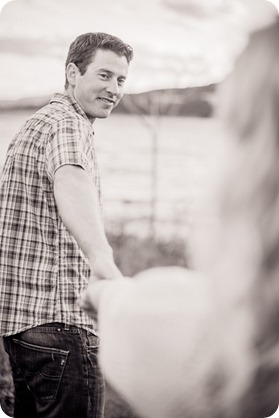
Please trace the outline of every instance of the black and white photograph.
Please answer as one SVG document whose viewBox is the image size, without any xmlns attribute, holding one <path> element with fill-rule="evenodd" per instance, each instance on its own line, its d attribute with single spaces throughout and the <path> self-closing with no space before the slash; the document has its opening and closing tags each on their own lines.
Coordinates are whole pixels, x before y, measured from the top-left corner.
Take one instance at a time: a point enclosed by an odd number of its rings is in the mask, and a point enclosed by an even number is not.
<svg viewBox="0 0 279 418">
<path fill-rule="evenodd" d="M 279 39 L 279 0 L 0 0 L 0 418 L 279 418 Z"/>
</svg>

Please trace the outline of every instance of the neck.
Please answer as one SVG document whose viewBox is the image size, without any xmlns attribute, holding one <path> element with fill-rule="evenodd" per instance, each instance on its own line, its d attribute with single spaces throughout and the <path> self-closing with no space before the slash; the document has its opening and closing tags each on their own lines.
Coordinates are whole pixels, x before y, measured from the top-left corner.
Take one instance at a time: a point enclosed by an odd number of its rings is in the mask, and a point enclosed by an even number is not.
<svg viewBox="0 0 279 418">
<path fill-rule="evenodd" d="M 89 121 L 93 124 L 95 120 L 95 118 L 87 114 L 79 102 L 76 98 L 74 94 L 73 88 L 72 90 L 70 87 L 70 85 L 68 88 L 64 90 L 64 94 L 67 95 L 79 104 L 79 105 L 83 110 L 87 117 Z"/>
</svg>

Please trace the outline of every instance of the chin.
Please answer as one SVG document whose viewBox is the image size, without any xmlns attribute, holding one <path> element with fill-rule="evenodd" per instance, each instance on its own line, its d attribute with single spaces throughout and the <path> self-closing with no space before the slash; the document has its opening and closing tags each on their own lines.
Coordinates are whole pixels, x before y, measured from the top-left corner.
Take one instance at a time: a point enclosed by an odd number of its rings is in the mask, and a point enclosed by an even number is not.
<svg viewBox="0 0 279 418">
<path fill-rule="evenodd" d="M 111 112 L 111 110 L 104 112 L 100 112 L 94 116 L 97 118 L 106 118 L 110 116 Z"/>
<path fill-rule="evenodd" d="M 86 113 L 90 120 L 91 119 L 104 119 L 110 116 L 111 112 L 111 111 L 107 112 L 95 112 L 90 113 L 88 112 Z"/>
<path fill-rule="evenodd" d="M 104 114 L 96 115 L 95 118 L 102 119 L 104 119 L 110 116 L 110 113 L 106 113 L 108 114 Z"/>
</svg>

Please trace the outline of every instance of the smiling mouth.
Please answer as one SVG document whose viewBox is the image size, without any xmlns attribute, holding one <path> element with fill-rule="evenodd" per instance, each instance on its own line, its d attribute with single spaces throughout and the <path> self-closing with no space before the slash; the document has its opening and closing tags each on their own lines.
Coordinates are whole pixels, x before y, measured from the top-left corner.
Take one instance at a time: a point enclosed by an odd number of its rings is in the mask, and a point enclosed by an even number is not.
<svg viewBox="0 0 279 418">
<path fill-rule="evenodd" d="M 114 100 L 107 98 L 99 97 L 98 99 L 107 104 L 113 105 L 115 104 Z"/>
</svg>

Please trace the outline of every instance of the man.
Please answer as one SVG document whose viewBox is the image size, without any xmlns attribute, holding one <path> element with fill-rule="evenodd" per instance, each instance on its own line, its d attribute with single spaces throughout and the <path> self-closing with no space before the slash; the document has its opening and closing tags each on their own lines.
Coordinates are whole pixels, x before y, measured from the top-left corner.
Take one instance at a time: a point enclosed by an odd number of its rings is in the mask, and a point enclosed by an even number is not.
<svg viewBox="0 0 279 418">
<path fill-rule="evenodd" d="M 97 365 L 96 356 L 99 342 L 94 321 L 80 308 L 79 298 L 91 278 L 107 279 L 120 278 L 121 274 L 114 262 L 111 248 L 105 235 L 100 208 L 100 185 L 94 147 L 94 135 L 92 124 L 96 118 L 107 118 L 123 96 L 123 87 L 133 53 L 132 48 L 114 36 L 102 33 L 88 33 L 80 36 L 71 44 L 66 62 L 65 74 L 66 78 L 64 94 L 55 94 L 49 103 L 28 120 L 9 146 L 1 180 L 0 203 L 0 329 L 11 364 L 15 389 L 15 418 L 103 417 L 104 383 Z"/>
</svg>

